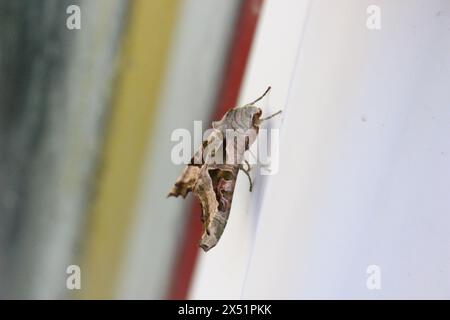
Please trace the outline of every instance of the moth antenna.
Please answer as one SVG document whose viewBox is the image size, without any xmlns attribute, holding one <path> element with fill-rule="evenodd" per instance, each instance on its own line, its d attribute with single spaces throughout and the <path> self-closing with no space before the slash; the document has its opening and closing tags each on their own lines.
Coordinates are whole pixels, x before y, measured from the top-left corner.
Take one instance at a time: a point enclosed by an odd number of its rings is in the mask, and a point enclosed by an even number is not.
<svg viewBox="0 0 450 320">
<path fill-rule="evenodd" d="M 258 98 L 252 102 L 251 102 L 247 105 L 253 105 L 259 101 L 264 98 L 271 89 L 270 85 L 263 94 L 263 95 Z"/>
<path fill-rule="evenodd" d="M 260 122 L 268 120 L 282 113 L 282 110 L 279 110 L 279 111 L 265 118 L 260 118 L 259 121 Z"/>
</svg>

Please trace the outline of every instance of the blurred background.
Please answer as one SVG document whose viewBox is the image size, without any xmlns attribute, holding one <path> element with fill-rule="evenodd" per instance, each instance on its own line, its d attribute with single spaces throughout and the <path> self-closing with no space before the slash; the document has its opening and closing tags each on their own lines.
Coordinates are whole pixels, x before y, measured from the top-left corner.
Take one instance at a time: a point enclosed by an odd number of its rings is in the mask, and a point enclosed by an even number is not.
<svg viewBox="0 0 450 320">
<path fill-rule="evenodd" d="M 170 159 L 170 133 L 177 128 L 192 129 L 194 119 L 210 122 L 217 109 L 216 102 L 223 86 L 232 44 L 239 28 L 245 31 L 247 52 L 260 8 L 261 1 L 97 0 L 93 1 L 39 0 L 1 0 L 0 5 L 0 114 L 0 213 L 0 292 L 2 297 L 37 298 L 65 298 L 74 295 L 66 287 L 66 268 L 70 265 L 80 265 L 82 272 L 82 290 L 74 297 L 89 298 L 136 297 L 163 298 L 169 295 L 171 275 L 192 204 L 188 201 L 166 200 L 166 195 L 182 167 L 173 165 Z M 65 24 L 73 12 L 66 11 L 73 4 L 80 8 L 81 29 L 70 30 Z M 235 104 L 239 79 L 228 101 Z M 243 14 L 251 19 L 243 25 L 238 24 Z M 198 248 L 194 239 L 191 250 Z M 142 279 L 143 274 L 148 281 L 144 286 Z M 123 290 L 118 291 L 123 278 Z"/>
<path fill-rule="evenodd" d="M 0 0 L 0 298 L 50 299 L 323 298 L 450 298 L 450 138 L 450 0 L 339 0 L 149 0 Z M 191 196 L 184 200 L 165 197 L 183 168 L 171 162 L 172 131 L 183 127 L 193 132 L 194 120 L 202 120 L 205 128 L 232 107 L 252 101 L 270 85 L 273 91 L 260 105 L 266 115 L 283 108 L 283 116 L 266 125 L 281 129 L 277 173 L 263 177 L 254 168 L 255 190 L 249 194 L 247 177 L 239 175 L 229 223 L 217 247 L 205 254 L 197 248 L 202 230 L 199 205 Z M 81 290 L 69 290 L 66 285 L 69 265 L 81 267 Z M 367 287 L 367 268 L 373 264 L 381 270 L 382 287 L 374 290 Z M 66 10 L 74 4 L 80 8 L 80 30 L 66 27 L 74 12 Z M 382 24 L 374 29 L 367 21 L 376 15 Z M 369 6 L 379 7 L 379 16 Z"/>
</svg>

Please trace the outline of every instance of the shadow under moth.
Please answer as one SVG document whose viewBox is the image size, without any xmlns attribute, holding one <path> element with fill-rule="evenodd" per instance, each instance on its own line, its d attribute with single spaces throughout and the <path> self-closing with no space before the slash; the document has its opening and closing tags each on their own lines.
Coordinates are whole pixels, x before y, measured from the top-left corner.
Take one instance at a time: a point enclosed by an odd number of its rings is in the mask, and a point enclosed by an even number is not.
<svg viewBox="0 0 450 320">
<path fill-rule="evenodd" d="M 199 246 L 206 252 L 215 246 L 219 240 L 224 230 L 230 213 L 234 190 L 238 174 L 241 169 L 247 176 L 250 183 L 250 191 L 252 191 L 252 182 L 249 174 L 250 166 L 248 162 L 244 160 L 244 153 L 249 149 L 256 139 L 261 123 L 281 113 L 280 111 L 266 118 L 261 118 L 262 110 L 255 105 L 259 101 L 270 91 L 270 87 L 259 98 L 241 107 L 236 107 L 227 111 L 221 120 L 213 122 L 211 132 L 192 158 L 189 164 L 185 168 L 168 195 L 176 197 L 181 195 L 184 199 L 191 190 L 200 201 L 202 209 L 201 220 L 203 224 L 204 230 Z M 248 167 L 244 168 L 243 161 Z"/>
</svg>

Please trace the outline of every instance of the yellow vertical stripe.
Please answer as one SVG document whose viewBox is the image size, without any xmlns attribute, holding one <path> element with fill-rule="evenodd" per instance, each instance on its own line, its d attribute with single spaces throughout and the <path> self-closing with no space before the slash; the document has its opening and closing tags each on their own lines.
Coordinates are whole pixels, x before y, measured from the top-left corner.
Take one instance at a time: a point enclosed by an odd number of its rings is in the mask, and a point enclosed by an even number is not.
<svg viewBox="0 0 450 320">
<path fill-rule="evenodd" d="M 169 51 L 179 6 L 179 0 L 133 0 L 122 50 L 121 65 L 114 94 L 113 108 L 105 144 L 96 194 L 92 204 L 89 229 L 82 271 L 82 298 L 114 298 L 118 273 L 123 255 L 124 245 L 130 221 L 132 217 L 148 142 L 155 116 L 155 111 L 163 80 Z"/>
</svg>

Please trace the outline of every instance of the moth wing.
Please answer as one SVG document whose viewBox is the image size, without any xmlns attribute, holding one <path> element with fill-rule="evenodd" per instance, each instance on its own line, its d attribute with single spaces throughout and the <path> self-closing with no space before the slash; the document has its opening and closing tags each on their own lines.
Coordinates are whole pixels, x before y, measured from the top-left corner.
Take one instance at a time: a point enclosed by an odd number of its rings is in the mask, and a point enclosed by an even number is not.
<svg viewBox="0 0 450 320">
<path fill-rule="evenodd" d="M 168 197 L 172 196 L 177 197 L 181 195 L 184 199 L 189 192 L 193 190 L 197 181 L 199 173 L 201 169 L 199 166 L 193 165 L 187 165 L 184 169 L 182 173 L 175 183 L 175 184 L 169 192 Z"/>
<path fill-rule="evenodd" d="M 231 208 L 232 201 L 237 175 L 239 170 L 239 166 L 219 165 L 211 165 L 203 168 L 196 186 L 194 192 L 201 202 L 202 208 L 202 220 L 204 227 L 204 232 L 200 242 L 200 246 L 204 251 L 208 251 L 215 246 L 221 237 L 227 223 Z"/>
<path fill-rule="evenodd" d="M 206 161 L 206 162 L 211 161 L 210 158 L 214 157 L 215 151 L 221 148 L 223 137 L 220 131 L 214 130 L 203 143 L 191 159 L 191 163 L 186 166 L 181 174 L 170 191 L 168 197 L 172 196 L 177 197 L 181 195 L 184 199 L 189 192 L 193 190 L 196 184 L 199 177 L 200 172 Z"/>
</svg>

